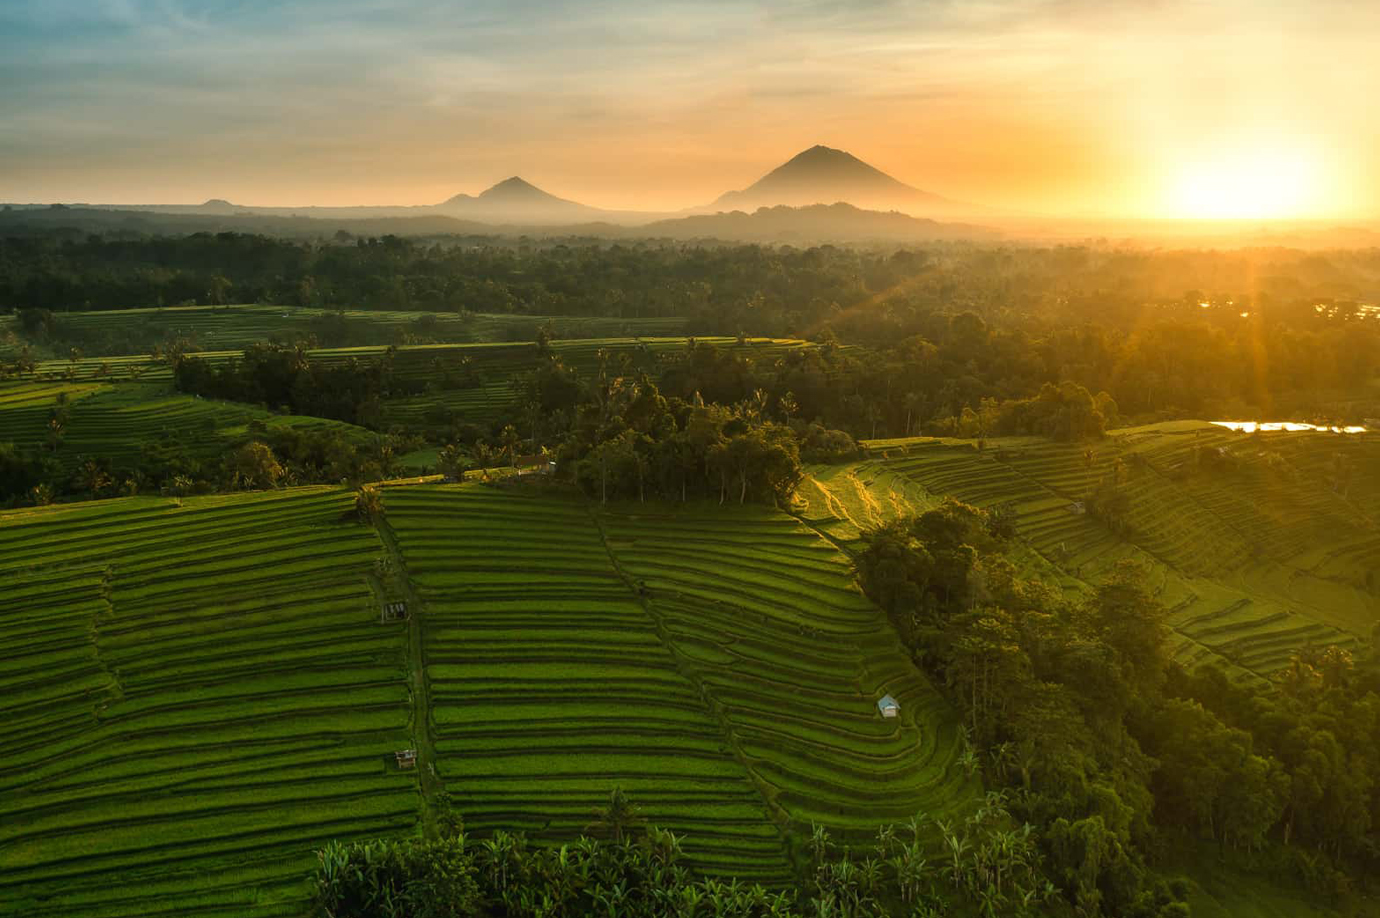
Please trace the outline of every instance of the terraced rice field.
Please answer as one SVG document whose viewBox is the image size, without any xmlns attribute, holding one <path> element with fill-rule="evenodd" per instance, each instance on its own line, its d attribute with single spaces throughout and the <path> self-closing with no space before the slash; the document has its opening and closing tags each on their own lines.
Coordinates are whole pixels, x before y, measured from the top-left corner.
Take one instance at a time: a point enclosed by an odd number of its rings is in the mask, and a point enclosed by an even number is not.
<svg viewBox="0 0 1380 918">
<path fill-rule="evenodd" d="M 587 510 L 578 499 L 544 499 L 476 486 L 425 486 L 388 490 L 389 521 L 424 603 L 425 653 L 440 776 L 473 830 L 520 829 L 555 838 L 579 835 L 614 785 L 621 785 L 654 822 L 689 835 L 692 858 L 703 868 L 773 883 L 785 881 L 789 867 L 782 836 L 695 682 L 682 672 L 636 595 L 616 572 Z"/>
<path fill-rule="evenodd" d="M 881 614 L 853 587 L 846 558 L 791 516 L 752 508 L 626 508 L 597 512 L 572 492 L 477 485 L 397 484 L 386 488 L 387 518 L 380 534 L 351 520 L 349 491 L 320 487 L 195 499 L 133 498 L 9 512 L 0 519 L 0 913 L 50 918 L 302 914 L 313 850 L 328 840 L 413 831 L 422 810 L 418 773 L 397 771 L 391 752 L 416 747 L 475 832 L 524 829 L 542 841 L 573 837 L 586 829 L 612 787 L 622 786 L 652 821 L 687 835 L 690 860 L 704 870 L 775 886 L 789 884 L 801 835 L 816 821 L 859 841 L 879 824 L 961 807 L 978 789 L 957 764 L 957 718 L 908 661 Z M 379 624 L 376 604 L 384 590 L 415 600 L 411 623 Z M 874 705 L 888 691 L 901 701 L 902 717 L 883 721 Z"/>
<path fill-rule="evenodd" d="M 246 438 L 250 421 L 257 421 L 271 427 L 335 428 L 354 441 L 374 436 L 369 432 L 349 424 L 311 417 L 278 415 L 249 405 L 204 399 L 175 392 L 165 384 L 134 382 L 89 382 L 81 383 L 14 381 L 0 384 L 0 440 L 30 451 L 48 448 L 49 418 L 64 397 L 68 416 L 55 457 L 71 470 L 87 458 L 107 459 L 116 470 L 136 464 L 144 447 L 172 441 L 186 445 L 190 455 L 203 458 L 220 456 L 228 446 Z"/>
<path fill-rule="evenodd" d="M 60 331 L 80 341 L 90 353 L 126 353 L 146 350 L 169 339 L 183 338 L 209 350 L 241 348 L 258 341 L 290 342 L 303 339 L 319 329 L 321 320 L 343 315 L 348 332 L 369 340 L 403 344 L 414 338 L 448 342 L 533 341 L 539 328 L 549 323 L 558 336 L 657 335 L 677 334 L 684 328 L 684 318 L 634 318 L 512 315 L 502 314 L 358 310 L 335 311 L 287 306 L 241 304 L 221 307 L 205 306 L 66 312 L 56 314 Z M 0 339 L 6 328 L 0 324 Z"/>
<path fill-rule="evenodd" d="M 939 816 L 966 803 L 978 789 L 958 765 L 959 727 L 951 707 L 912 665 L 883 614 L 857 591 L 846 556 L 788 515 L 751 508 L 707 507 L 670 512 L 610 512 L 600 515 L 608 545 L 622 572 L 647 589 L 646 604 L 660 633 L 721 720 L 739 754 L 772 805 L 798 831 L 808 833 L 811 822 L 826 825 L 845 838 L 866 839 L 883 823 L 900 823 L 919 813 Z M 875 702 L 889 692 L 900 702 L 902 715 L 895 719 L 880 718 Z"/>
<path fill-rule="evenodd" d="M 1060 444 L 1028 437 L 991 441 L 984 451 L 967 441 L 937 440 L 892 441 L 877 445 L 886 468 L 910 479 L 934 496 L 950 494 L 980 506 L 1011 508 L 1023 541 L 1068 574 L 1092 584 L 1122 558 L 1139 559 L 1154 571 L 1162 602 L 1172 610 L 1177 657 L 1187 665 L 1215 662 L 1242 678 L 1264 677 L 1287 664 L 1292 652 L 1306 645 L 1355 645 L 1380 618 L 1380 594 L 1373 572 L 1380 569 L 1380 539 L 1376 511 L 1380 506 L 1380 438 L 1308 432 L 1241 435 L 1207 424 L 1184 422 L 1123 430 L 1093 445 Z M 1125 533 L 1118 533 L 1073 505 L 1108 477 L 1119 479 L 1130 500 Z M 1195 452 L 1220 458 L 1226 469 L 1194 462 Z"/>
<path fill-rule="evenodd" d="M 867 460 L 861 462 L 839 465 L 821 465 L 810 467 L 797 490 L 795 513 L 813 529 L 847 550 L 855 550 L 862 547 L 862 533 L 902 516 L 922 513 L 938 504 L 940 499 L 912 479 L 890 467 L 885 461 Z"/>
<path fill-rule="evenodd" d="M 419 810 L 415 775 L 394 769 L 390 752 L 410 744 L 404 632 L 380 626 L 366 576 L 381 548 L 371 530 L 341 519 L 351 496 L 339 490 L 308 488 L 285 492 L 190 500 L 182 507 L 150 497 L 0 514 L 0 851 L 0 914 L 50 918 L 301 914 L 313 850 L 328 840 L 410 830 Z"/>
<path fill-rule="evenodd" d="M 705 869 L 768 882 L 781 881 L 788 871 L 782 829 L 805 830 L 818 821 L 843 832 L 870 835 L 878 824 L 961 806 L 975 789 L 957 766 L 957 723 L 952 711 L 910 664 L 881 614 L 852 586 L 846 558 L 787 515 L 715 507 L 696 513 L 599 514 L 597 527 L 580 501 L 471 486 L 423 486 L 388 490 L 389 521 L 425 607 L 425 648 L 440 774 L 473 828 L 524 827 L 555 837 L 576 835 L 614 783 L 626 788 L 655 822 L 689 834 L 692 858 Z M 902 702 L 903 718 L 884 722 L 874 705 L 888 690 Z"/>
<path fill-rule="evenodd" d="M 384 402 L 384 425 L 426 430 L 446 430 L 451 414 L 464 423 L 487 424 L 509 409 L 519 398 L 513 384 L 536 366 L 536 343 L 515 343 L 372 346 L 308 349 L 306 353 L 310 360 L 336 365 L 355 360 L 378 360 L 391 350 L 396 376 L 424 391 L 417 395 L 393 397 Z M 690 339 L 679 337 L 610 337 L 553 341 L 552 349 L 561 360 L 587 377 L 598 369 L 600 351 L 608 352 L 611 372 L 622 373 L 624 366 L 658 376 L 667 357 L 685 350 Z M 132 371 L 144 382 L 170 383 L 171 371 L 167 364 L 142 356 L 54 360 L 39 362 L 33 382 L 56 383 L 128 382 Z M 772 358 L 812 344 L 796 339 L 754 338 L 740 345 L 734 337 L 703 337 L 696 340 L 756 357 Z M 243 349 L 201 351 L 194 356 L 217 366 L 242 357 Z M 438 384 L 448 373 L 456 379 L 456 385 Z"/>
</svg>

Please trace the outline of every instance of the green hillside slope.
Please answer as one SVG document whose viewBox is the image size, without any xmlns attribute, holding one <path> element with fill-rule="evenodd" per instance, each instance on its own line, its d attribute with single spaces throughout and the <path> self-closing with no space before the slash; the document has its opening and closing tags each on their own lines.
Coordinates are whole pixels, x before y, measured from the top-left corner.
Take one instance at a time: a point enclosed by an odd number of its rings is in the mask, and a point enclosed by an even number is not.
<svg viewBox="0 0 1380 918">
<path fill-rule="evenodd" d="M 378 549 L 371 531 L 341 517 L 351 498 L 338 490 L 301 490 L 189 501 L 182 507 L 147 497 L 0 515 L 0 624 L 0 714 L 0 913 L 35 917 L 298 914 L 314 847 L 333 837 L 361 837 L 410 828 L 417 814 L 416 780 L 393 769 L 391 752 L 409 743 L 402 633 L 379 625 L 365 576 Z"/>
<path fill-rule="evenodd" d="M 686 322 L 679 318 L 631 318 L 361 310 L 338 311 L 290 306 L 243 304 L 227 306 L 199 306 L 63 312 L 54 313 L 50 333 L 26 337 L 16 319 L 0 316 L 0 349 L 11 333 L 13 349 L 28 343 L 38 353 L 62 357 L 73 345 L 94 356 L 145 353 L 179 339 L 208 350 L 241 348 L 258 341 L 292 342 L 313 337 L 324 344 L 387 343 L 532 341 L 541 327 L 548 325 L 559 338 L 679 334 Z"/>
<path fill-rule="evenodd" d="M 1242 434 L 1201 422 L 1176 422 L 1122 430 L 1091 444 L 1066 444 L 1035 438 L 993 439 L 980 448 L 975 441 L 919 439 L 872 443 L 875 459 L 863 465 L 870 477 L 898 476 L 921 488 L 931 502 L 946 495 L 1010 513 L 1022 541 L 1071 586 L 1095 583 L 1122 558 L 1136 558 L 1154 571 L 1161 601 L 1171 610 L 1178 659 L 1190 666 L 1213 661 L 1242 679 L 1263 679 L 1286 665 L 1295 649 L 1310 645 L 1356 646 L 1380 619 L 1380 436 L 1309 432 Z M 1126 501 L 1115 520 L 1096 513 L 1091 494 L 1104 483 Z M 807 484 L 802 493 L 822 517 L 834 516 L 820 487 Z M 850 491 L 825 485 L 831 495 Z"/>
<path fill-rule="evenodd" d="M 284 915 L 302 912 L 313 851 L 328 840 L 411 832 L 444 788 L 477 836 L 504 827 L 553 841 L 580 833 L 614 785 L 622 785 L 652 821 L 687 835 L 690 860 L 704 870 L 780 886 L 792 880 L 794 850 L 813 821 L 858 838 L 882 823 L 955 810 L 980 789 L 958 766 L 956 717 L 906 659 L 880 613 L 857 592 L 839 551 L 787 515 L 748 508 L 622 508 L 597 514 L 573 492 L 463 485 L 390 485 L 382 531 L 354 522 L 348 490 L 311 488 L 184 500 L 133 498 L 0 514 L 0 713 L 0 913 L 36 916 Z M 383 596 L 413 600 L 409 623 L 380 624 L 377 601 Z M 884 722 L 874 705 L 883 691 L 901 700 L 902 717 Z M 410 746 L 421 750 L 421 769 L 402 773 L 391 753 Z"/>
<path fill-rule="evenodd" d="M 172 441 L 184 446 L 189 457 L 213 459 L 249 437 L 249 423 L 258 422 L 268 429 L 290 427 L 339 430 L 348 440 L 362 442 L 375 436 L 368 431 L 345 423 L 311 417 L 276 414 L 254 406 L 201 398 L 176 392 L 168 383 L 108 382 L 11 381 L 0 384 L 0 443 L 12 443 L 21 450 L 48 451 L 69 470 L 87 458 L 104 459 L 116 470 L 137 466 L 144 448 Z M 56 450 L 52 448 L 50 422 L 54 409 L 61 407 L 67 411 Z"/>
</svg>

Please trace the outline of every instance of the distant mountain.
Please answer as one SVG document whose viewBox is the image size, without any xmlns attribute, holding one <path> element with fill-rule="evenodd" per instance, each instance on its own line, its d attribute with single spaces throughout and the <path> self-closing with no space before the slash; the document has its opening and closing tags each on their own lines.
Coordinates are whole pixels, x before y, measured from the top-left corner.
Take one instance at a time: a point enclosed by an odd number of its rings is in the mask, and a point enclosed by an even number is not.
<svg viewBox="0 0 1380 918">
<path fill-rule="evenodd" d="M 88 209 L 212 216 L 302 217 L 323 220 L 346 220 L 431 217 L 448 217 L 489 224 L 542 226 L 551 224 L 611 220 L 622 222 L 646 222 L 660 215 L 605 211 L 554 196 L 516 176 L 497 184 L 476 196 L 459 194 L 438 205 L 296 206 L 247 206 L 216 198 L 194 205 L 125 205 L 75 204 L 71 206 Z"/>
<path fill-rule="evenodd" d="M 779 205 L 798 206 L 844 202 L 862 209 L 887 211 L 896 210 L 916 216 L 954 215 L 978 212 L 978 208 L 906 185 L 844 151 L 817 145 L 800 153 L 744 190 L 725 193 L 709 207 L 714 210 L 751 210 Z"/>
<path fill-rule="evenodd" d="M 459 194 L 436 206 L 436 211 L 447 215 L 499 223 L 567 223 L 599 219 L 606 215 L 604 211 L 549 194 L 515 175 L 495 185 L 476 196 Z"/>
<path fill-rule="evenodd" d="M 993 228 L 963 223 L 947 223 L 913 217 L 896 211 L 884 212 L 861 209 L 845 202 L 829 205 L 816 204 L 802 207 L 778 206 L 761 208 L 750 214 L 739 211 L 691 216 L 654 222 L 627 232 L 654 238 L 665 237 L 680 239 L 714 239 L 728 241 L 789 243 L 860 242 L 884 242 L 899 243 L 944 240 L 993 240 L 1002 234 Z"/>
</svg>

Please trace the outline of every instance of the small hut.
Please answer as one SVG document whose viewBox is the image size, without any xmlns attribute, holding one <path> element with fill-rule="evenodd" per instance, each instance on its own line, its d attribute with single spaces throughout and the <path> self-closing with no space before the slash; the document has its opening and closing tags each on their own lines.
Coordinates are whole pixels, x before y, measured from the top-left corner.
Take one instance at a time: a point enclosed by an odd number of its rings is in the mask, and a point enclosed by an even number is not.
<svg viewBox="0 0 1380 918">
<path fill-rule="evenodd" d="M 1086 507 L 1084 501 L 1073 501 L 1068 504 L 1067 508 L 1069 512 L 1075 515 L 1084 515 L 1086 512 Z"/>
<path fill-rule="evenodd" d="M 889 694 L 885 694 L 877 703 L 877 707 L 882 717 L 887 718 L 896 718 L 899 714 L 899 704 L 893 696 Z"/>
<path fill-rule="evenodd" d="M 392 621 L 399 621 L 406 620 L 408 616 L 407 609 L 407 603 L 404 601 L 391 601 L 382 604 L 381 611 L 381 621 L 385 623 Z"/>
<path fill-rule="evenodd" d="M 406 749 L 395 752 L 395 757 L 397 765 L 399 769 L 410 769 L 415 767 L 416 763 L 417 754 L 415 749 Z"/>
</svg>

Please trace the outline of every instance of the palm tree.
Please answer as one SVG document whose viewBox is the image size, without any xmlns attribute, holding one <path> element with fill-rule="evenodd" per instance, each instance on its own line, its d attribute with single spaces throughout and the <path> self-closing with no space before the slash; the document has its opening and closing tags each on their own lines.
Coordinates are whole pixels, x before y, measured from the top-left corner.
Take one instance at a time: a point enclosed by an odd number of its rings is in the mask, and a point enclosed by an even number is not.
<svg viewBox="0 0 1380 918">
<path fill-rule="evenodd" d="M 875 848 L 878 857 L 885 858 L 895 842 L 895 827 L 887 823 L 879 828 L 877 834 L 877 842 Z"/>
<path fill-rule="evenodd" d="M 87 460 L 81 468 L 78 474 L 78 479 L 81 486 L 93 496 L 99 496 L 112 482 L 111 478 L 101 466 L 93 460 Z"/>
<path fill-rule="evenodd" d="M 912 432 L 912 416 L 918 421 L 918 413 L 924 402 L 924 396 L 918 392 L 908 392 L 903 400 L 906 410 L 906 418 L 904 436 L 910 436 Z"/>
<path fill-rule="evenodd" d="M 822 864 L 829 853 L 830 841 L 829 833 L 825 827 L 817 824 L 812 824 L 812 830 L 811 837 L 808 843 L 812 854 L 812 858 L 816 865 Z"/>
<path fill-rule="evenodd" d="M 989 752 L 995 774 L 1004 781 L 1007 777 L 1009 770 L 1016 758 L 1015 747 L 1010 741 L 1005 741 L 993 747 Z"/>
<path fill-rule="evenodd" d="M 958 762 L 962 766 L 967 777 L 972 778 L 977 772 L 980 764 L 980 760 L 973 747 L 966 747 L 959 756 Z"/>
<path fill-rule="evenodd" d="M 960 884 L 964 875 L 964 862 L 971 846 L 968 838 L 949 823 L 940 820 L 937 825 L 940 830 L 943 843 L 950 856 L 949 870 L 951 881 L 956 885 Z"/>
<path fill-rule="evenodd" d="M 865 412 L 867 419 L 870 423 L 871 429 L 870 439 L 876 439 L 877 435 L 877 426 L 883 415 L 881 408 L 874 403 L 868 402 Z"/>
<path fill-rule="evenodd" d="M 508 457 L 511 467 L 516 467 L 516 450 L 522 440 L 521 436 L 513 425 L 509 424 L 504 427 L 500 435 L 503 453 Z"/>
<path fill-rule="evenodd" d="M 654 826 L 649 826 L 647 833 L 647 842 L 649 853 L 653 860 L 665 865 L 673 864 L 682 856 L 682 843 L 680 838 L 671 831 Z"/>
<path fill-rule="evenodd" d="M 792 392 L 788 391 L 778 399 L 778 405 L 784 417 L 785 421 L 789 423 L 791 419 L 799 410 L 799 406 L 797 401 Z"/>
<path fill-rule="evenodd" d="M 372 522 L 376 520 L 384 514 L 385 509 L 380 489 L 374 485 L 363 485 L 356 491 L 354 508 L 361 521 Z"/>
<path fill-rule="evenodd" d="M 595 810 L 595 820 L 590 824 L 590 828 L 621 844 L 626 834 L 630 834 L 633 829 L 645 823 L 640 808 L 629 800 L 621 787 L 615 787 L 611 792 L 607 806 Z"/>
</svg>

